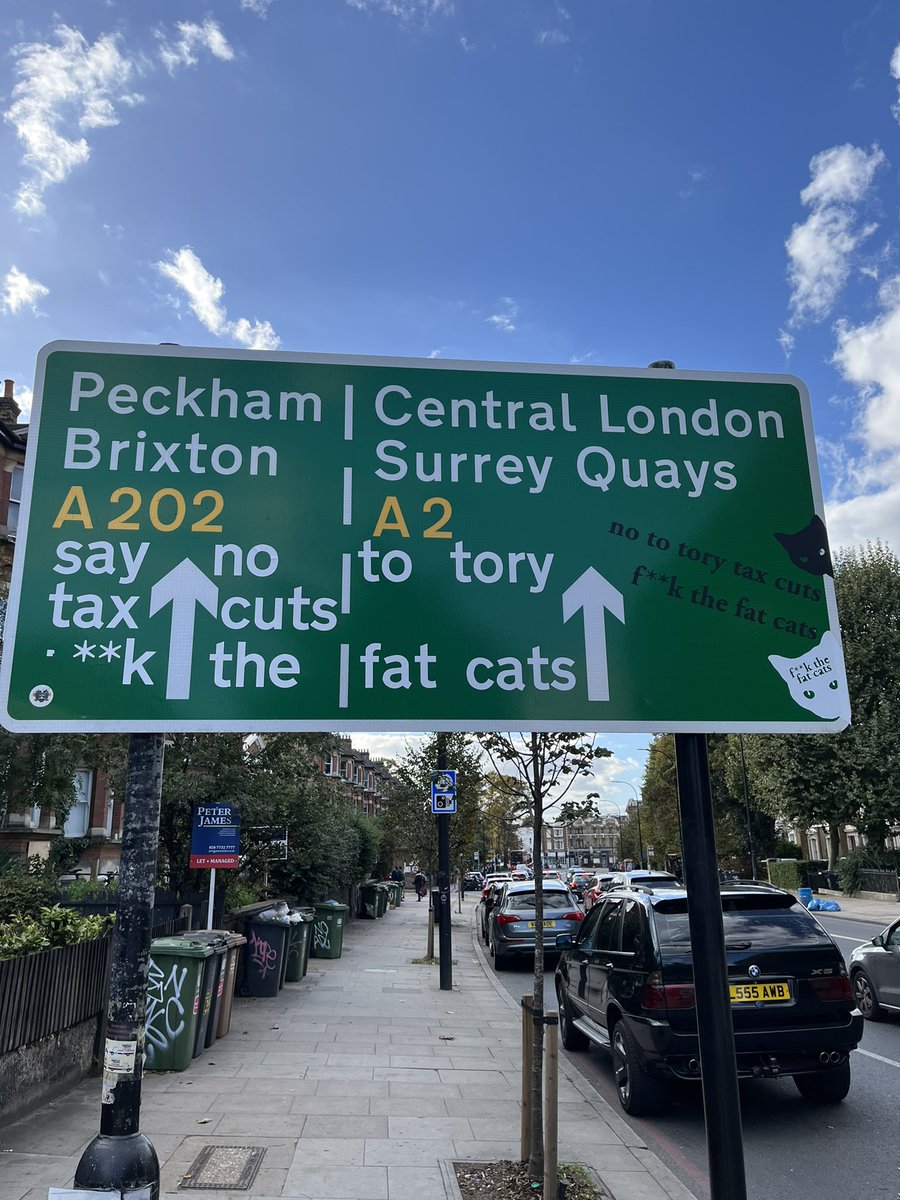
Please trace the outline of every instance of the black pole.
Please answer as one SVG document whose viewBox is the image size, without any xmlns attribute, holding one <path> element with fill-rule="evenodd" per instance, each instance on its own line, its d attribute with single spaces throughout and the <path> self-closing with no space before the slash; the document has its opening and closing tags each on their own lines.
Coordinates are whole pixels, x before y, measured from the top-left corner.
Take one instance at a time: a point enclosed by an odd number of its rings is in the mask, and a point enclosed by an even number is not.
<svg viewBox="0 0 900 1200">
<path fill-rule="evenodd" d="M 639 866 L 642 870 L 644 866 L 644 852 L 640 814 L 640 799 L 636 797 L 636 813 L 639 847 Z"/>
<path fill-rule="evenodd" d="M 751 878 L 756 879 L 757 871 L 752 831 L 751 815 L 743 742 L 743 736 L 739 733 L 738 738 L 739 742 L 743 789 L 744 800 L 747 828 L 748 847 L 751 867 Z"/>
<path fill-rule="evenodd" d="M 164 741 L 162 734 L 132 734 L 129 739 L 124 824 L 120 866 L 117 918 L 113 939 L 101 1102 L 100 1132 L 85 1149 L 75 1173 L 75 1188 L 117 1191 L 122 1195 L 150 1187 L 149 1200 L 158 1200 L 160 1184 L 159 1161 L 150 1140 L 139 1132 L 143 1042 L 156 869 Z"/>
<path fill-rule="evenodd" d="M 675 746 L 679 809 L 682 823 L 684 881 L 687 892 L 709 1167 L 711 1200 L 747 1200 L 739 1094 L 729 994 L 708 760 L 706 734 L 675 734 Z"/>
<path fill-rule="evenodd" d="M 441 990 L 452 990 L 452 957 L 451 936 L 449 814 L 440 812 L 437 816 L 438 842 L 439 941 L 439 974 Z M 443 734 L 438 734 L 438 771 L 445 771 L 447 767 L 445 738 Z"/>
</svg>

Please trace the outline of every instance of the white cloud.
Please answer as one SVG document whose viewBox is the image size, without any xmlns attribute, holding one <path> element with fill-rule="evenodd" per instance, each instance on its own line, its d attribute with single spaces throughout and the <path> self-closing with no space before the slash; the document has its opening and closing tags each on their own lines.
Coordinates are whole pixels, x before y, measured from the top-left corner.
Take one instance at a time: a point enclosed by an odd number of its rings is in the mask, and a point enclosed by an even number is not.
<svg viewBox="0 0 900 1200">
<path fill-rule="evenodd" d="M 571 40 L 568 35 L 558 28 L 543 30 L 538 32 L 535 38 L 535 42 L 540 48 L 560 46 L 567 43 Z"/>
<path fill-rule="evenodd" d="M 885 542 L 895 551 L 900 550 L 900 482 L 895 482 L 877 491 L 826 504 L 826 521 L 830 542 L 833 549 L 840 547 L 850 548 L 878 540 Z M 896 477 L 900 470 L 900 460 L 893 459 L 891 465 Z"/>
<path fill-rule="evenodd" d="M 842 320 L 836 325 L 837 346 L 833 360 L 844 378 L 855 386 L 860 404 L 855 430 L 864 447 L 857 457 L 848 456 L 844 445 L 835 454 L 835 492 L 827 506 L 829 534 L 832 544 L 850 546 L 881 538 L 896 548 L 900 547 L 900 275 L 883 282 L 878 291 L 879 313 L 871 321 L 856 326 Z"/>
<path fill-rule="evenodd" d="M 241 0 L 240 4 L 241 10 L 250 11 L 264 20 L 268 14 L 268 10 L 273 0 Z"/>
<path fill-rule="evenodd" d="M 890 62 L 890 72 L 893 78 L 900 80 L 900 43 L 893 50 Z M 892 107 L 892 112 L 895 118 L 900 122 L 900 98 Z"/>
<path fill-rule="evenodd" d="M 420 20 L 426 22 L 433 16 L 450 16 L 454 11 L 454 0 L 345 0 L 348 5 L 359 10 L 380 12 L 404 22 L 408 22 Z"/>
<path fill-rule="evenodd" d="M 155 264 L 159 272 L 177 286 L 186 295 L 191 310 L 208 331 L 219 337 L 228 337 L 251 349 L 272 350 L 280 346 L 280 340 L 269 322 L 250 321 L 243 317 L 233 321 L 229 320 L 222 298 L 225 290 L 222 281 L 209 273 L 193 250 L 186 246 L 177 251 L 167 251 L 168 259 Z"/>
<path fill-rule="evenodd" d="M 790 357 L 794 349 L 796 339 L 788 330 L 781 329 L 778 335 L 778 342 L 786 358 Z"/>
<path fill-rule="evenodd" d="M 515 319 L 519 310 L 515 301 L 508 297 L 502 297 L 503 310 L 487 317 L 486 322 L 494 328 L 506 333 L 511 333 L 516 331 Z"/>
<path fill-rule="evenodd" d="M 795 325 L 805 320 L 820 320 L 828 315 L 848 277 L 854 252 L 878 227 L 873 224 L 859 227 L 854 206 L 863 200 L 879 167 L 886 162 L 884 154 L 876 144 L 868 154 L 864 149 L 845 144 L 833 147 L 815 156 L 810 163 L 811 181 L 801 193 L 801 201 L 813 209 L 806 221 L 793 227 L 786 243 L 789 262 L 788 274 L 792 289 L 790 304 L 792 312 L 791 323 Z"/>
<path fill-rule="evenodd" d="M 19 407 L 20 411 L 19 423 L 26 424 L 30 419 L 31 412 L 33 401 L 33 390 L 25 385 L 19 388 L 14 388 L 14 398 Z"/>
<path fill-rule="evenodd" d="M 116 35 L 103 35 L 90 46 L 79 31 L 62 24 L 55 31 L 56 43 L 27 43 L 13 48 L 18 80 L 12 92 L 13 102 L 4 115 L 24 147 L 23 163 L 33 175 L 19 186 L 13 208 L 23 215 L 34 216 L 44 213 L 44 193 L 49 186 L 64 181 L 74 168 L 88 161 L 90 149 L 83 131 L 113 126 L 119 122 L 115 104 L 135 105 L 143 98 L 125 90 L 135 70 L 135 64 L 120 51 Z"/>
<path fill-rule="evenodd" d="M 207 18 L 202 25 L 190 22 L 180 22 L 175 24 L 180 36 L 173 42 L 166 41 L 161 31 L 157 35 L 160 39 L 159 56 L 170 75 L 174 75 L 179 68 L 193 66 L 198 63 L 198 51 L 205 49 L 222 62 L 234 60 L 234 52 L 217 23 L 211 18 Z"/>
<path fill-rule="evenodd" d="M 833 358 L 844 377 L 858 387 L 865 403 L 861 421 L 861 430 L 869 448 L 876 451 L 888 447 L 900 447 L 900 275 L 881 284 L 877 297 L 883 311 L 868 324 L 852 326 L 846 321 L 839 322 L 837 328 L 837 347 Z"/>
<path fill-rule="evenodd" d="M 16 313 L 25 307 L 30 307 L 36 315 L 38 311 L 37 306 L 38 301 L 49 294 L 49 288 L 42 284 L 29 278 L 26 274 L 13 265 L 5 277 L 3 291 L 0 295 L 0 312 Z"/>
</svg>

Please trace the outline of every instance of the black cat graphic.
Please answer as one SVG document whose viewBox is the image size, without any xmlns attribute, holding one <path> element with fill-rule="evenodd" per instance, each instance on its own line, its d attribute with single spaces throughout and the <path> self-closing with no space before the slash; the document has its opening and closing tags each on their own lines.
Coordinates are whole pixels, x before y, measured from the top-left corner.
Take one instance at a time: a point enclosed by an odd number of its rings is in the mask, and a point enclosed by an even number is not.
<svg viewBox="0 0 900 1200">
<path fill-rule="evenodd" d="M 785 549 L 794 565 L 816 576 L 833 575 L 833 567 L 828 547 L 826 530 L 823 521 L 816 514 L 805 528 L 793 534 L 775 533 L 775 537 Z"/>
</svg>

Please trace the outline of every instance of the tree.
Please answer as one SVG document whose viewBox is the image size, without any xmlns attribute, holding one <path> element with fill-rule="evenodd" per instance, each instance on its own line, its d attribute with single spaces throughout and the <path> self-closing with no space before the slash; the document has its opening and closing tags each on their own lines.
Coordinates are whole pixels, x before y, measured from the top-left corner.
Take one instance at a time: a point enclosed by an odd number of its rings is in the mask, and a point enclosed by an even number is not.
<svg viewBox="0 0 900 1200">
<path fill-rule="evenodd" d="M 531 1105 L 531 1151 L 528 1171 L 534 1180 L 543 1179 L 544 1163 L 543 1121 L 544 964 L 542 875 L 540 865 L 544 818 L 551 808 L 559 806 L 558 819 L 565 821 L 588 815 L 594 807 L 590 798 L 578 802 L 566 801 L 565 797 L 577 779 L 592 776 L 592 765 L 612 752 L 594 744 L 588 736 L 574 733 L 533 733 L 527 734 L 484 733 L 479 735 L 479 741 L 490 759 L 494 774 L 493 784 L 514 804 L 513 811 L 527 817 L 532 827 L 535 862 L 535 943 L 533 997 Z M 502 768 L 512 768 L 512 780 L 508 785 L 509 771 Z"/>
<path fill-rule="evenodd" d="M 431 811 L 431 779 L 438 762 L 438 739 L 442 738 L 448 767 L 457 771 L 457 810 L 450 823 L 450 861 L 461 867 L 469 862 L 480 835 L 480 802 L 483 785 L 483 766 L 478 745 L 465 733 L 430 734 L 417 748 L 410 748 L 395 766 L 394 780 L 383 805 L 386 834 L 407 861 L 415 862 L 425 873 L 433 875 L 437 867 L 437 823 Z"/>
<path fill-rule="evenodd" d="M 896 732 L 900 721 L 900 561 L 884 544 L 877 542 L 860 549 L 840 552 L 835 558 L 835 588 L 840 617 L 852 717 L 851 725 L 839 734 L 758 736 L 744 739 L 758 790 L 770 812 L 804 828 L 821 823 L 830 829 L 829 866 L 833 866 L 839 849 L 839 827 L 846 822 L 855 825 L 872 845 L 882 845 L 890 827 L 900 821 L 900 796 L 896 786 L 900 765 Z"/>
<path fill-rule="evenodd" d="M 329 891 L 353 881 L 361 842 L 340 787 L 323 776 L 315 759 L 331 749 L 331 739 L 314 734 L 278 734 L 265 737 L 260 747 L 248 748 L 241 733 L 196 734 L 173 734 L 166 746 L 160 820 L 161 870 L 171 888 L 178 892 L 199 879 L 189 866 L 193 805 L 226 801 L 235 806 L 241 820 L 242 878 L 262 880 L 269 828 L 282 826 L 288 830 L 288 862 L 270 865 L 270 881 L 300 899 L 322 899 Z"/>
</svg>

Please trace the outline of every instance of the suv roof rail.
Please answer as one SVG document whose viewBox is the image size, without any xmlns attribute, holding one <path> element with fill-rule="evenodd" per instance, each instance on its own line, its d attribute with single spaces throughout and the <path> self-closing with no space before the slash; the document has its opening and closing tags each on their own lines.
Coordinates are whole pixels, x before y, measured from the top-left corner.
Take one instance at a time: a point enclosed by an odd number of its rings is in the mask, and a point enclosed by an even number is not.
<svg viewBox="0 0 900 1200">
<path fill-rule="evenodd" d="M 739 879 L 735 880 L 726 880 L 720 881 L 720 888 L 738 887 L 755 888 L 760 890 L 780 892 L 786 890 L 766 881 L 757 880 L 751 879 Z"/>
</svg>

